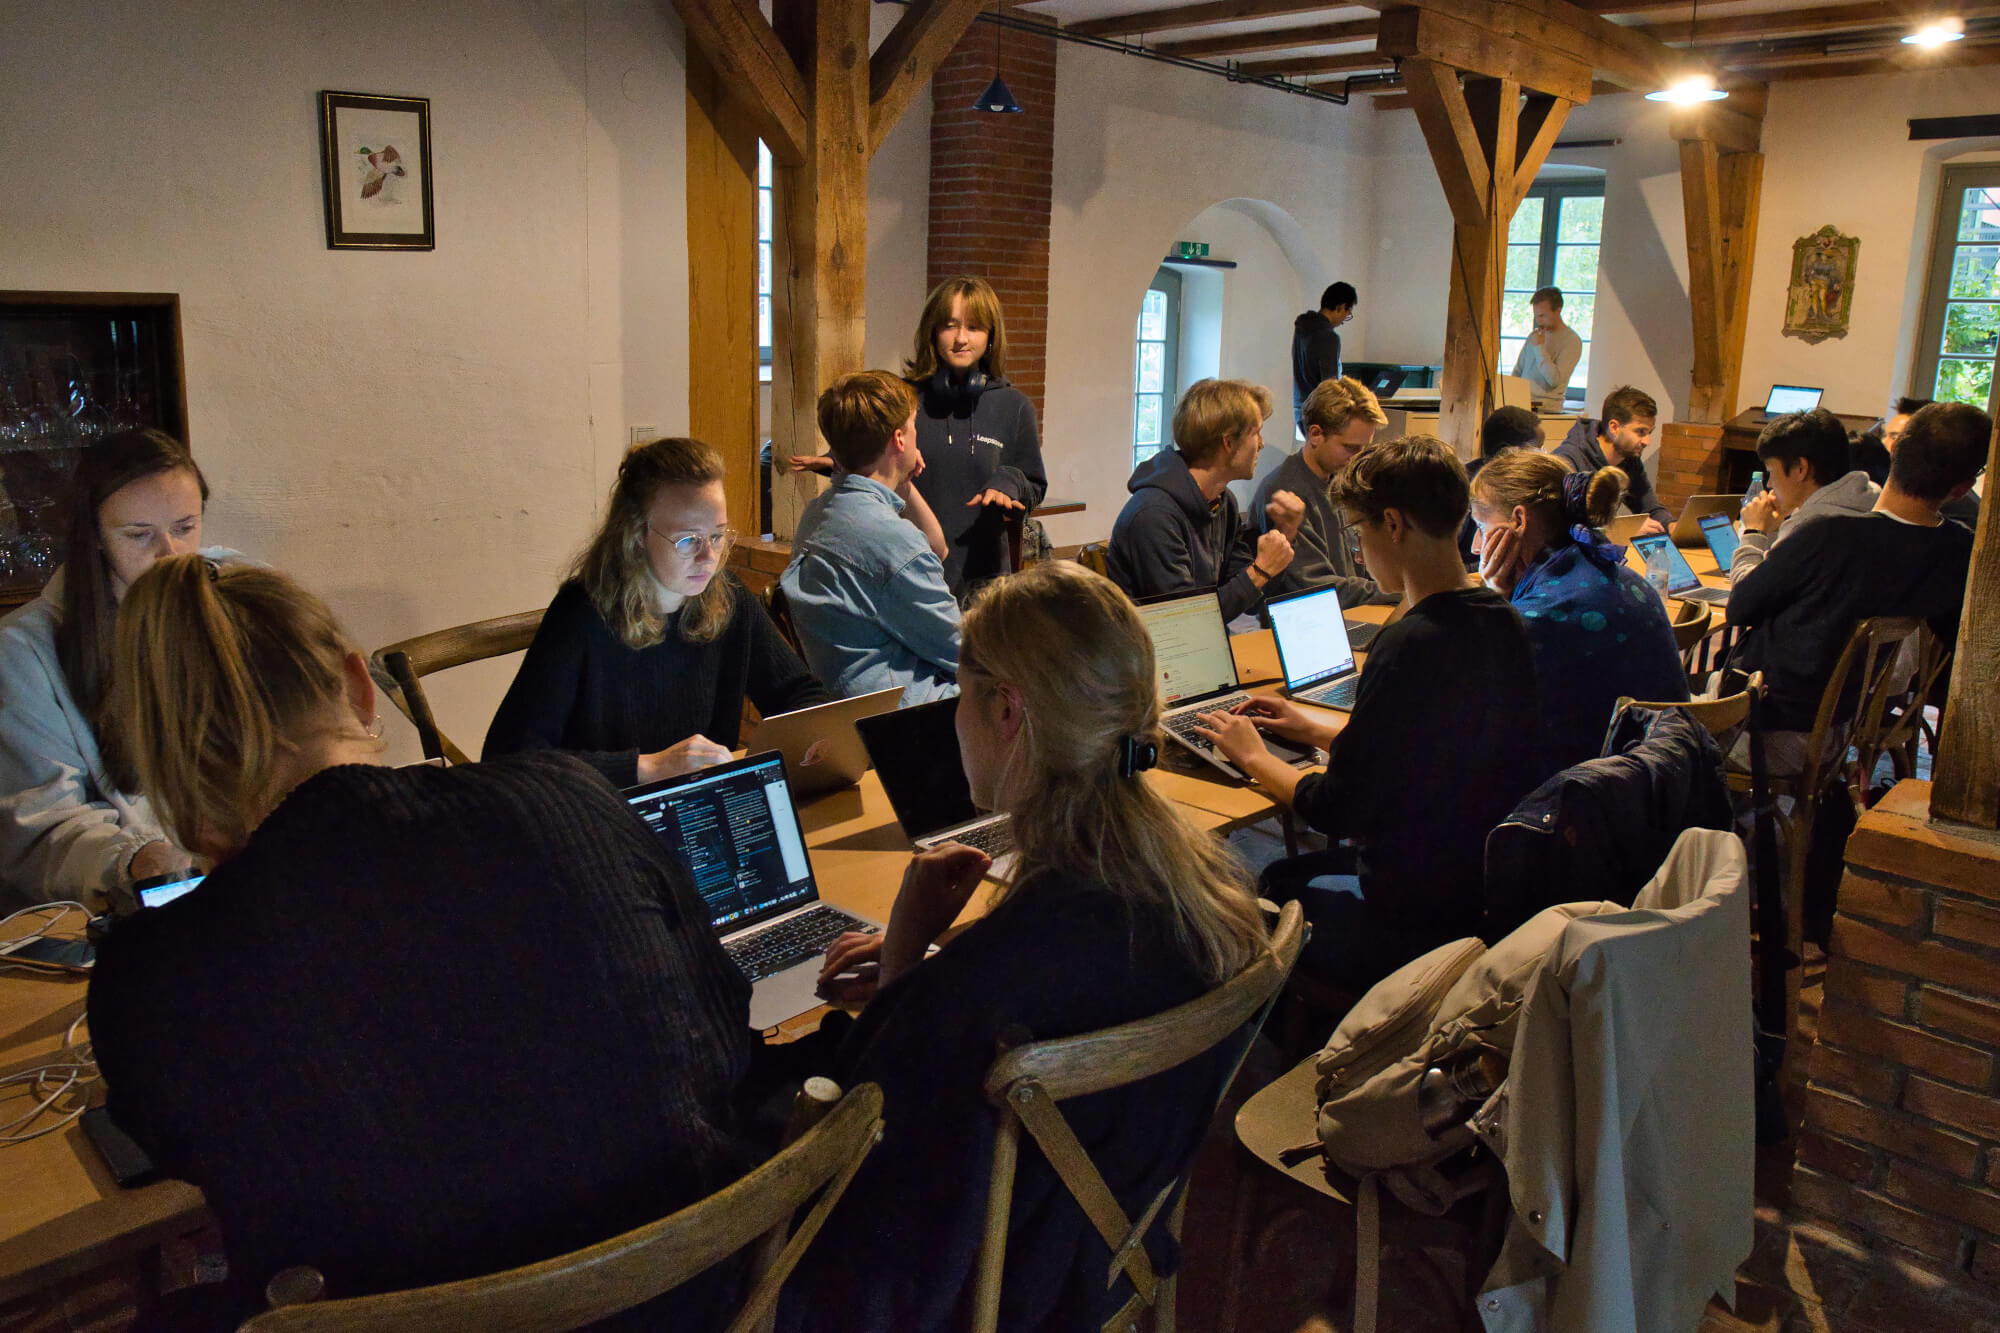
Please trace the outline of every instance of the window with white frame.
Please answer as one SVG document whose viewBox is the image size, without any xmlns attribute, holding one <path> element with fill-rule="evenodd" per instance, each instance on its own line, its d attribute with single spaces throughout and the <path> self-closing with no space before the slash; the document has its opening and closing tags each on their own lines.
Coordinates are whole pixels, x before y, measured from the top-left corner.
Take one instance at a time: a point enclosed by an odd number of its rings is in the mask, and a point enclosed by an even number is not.
<svg viewBox="0 0 2000 1333">
<path fill-rule="evenodd" d="M 1604 198 L 1601 182 L 1555 182 L 1533 186 L 1510 223 L 1506 249 L 1498 369 L 1511 374 L 1520 350 L 1532 330 L 1531 296 L 1538 289 L 1553 285 L 1564 292 L 1563 320 L 1582 339 L 1583 351 L 1567 385 L 1570 396 L 1581 397 L 1588 379 Z"/>
<path fill-rule="evenodd" d="M 1134 466 L 1146 460 L 1171 443 L 1171 422 L 1176 390 L 1176 373 L 1180 337 L 1181 275 L 1164 267 L 1158 271 L 1143 296 L 1136 327 L 1133 446 Z"/>
<path fill-rule="evenodd" d="M 767 382 L 771 378 L 772 345 L 772 158 L 767 146 L 760 138 L 758 146 L 757 211 L 759 276 L 758 283 L 759 378 Z"/>
<path fill-rule="evenodd" d="M 1995 363 L 2000 354 L 2000 163 L 1946 168 L 1944 173 L 1922 323 L 1914 361 L 1911 394 L 1916 397 L 1967 403 L 1989 413 L 1992 409 Z"/>
</svg>

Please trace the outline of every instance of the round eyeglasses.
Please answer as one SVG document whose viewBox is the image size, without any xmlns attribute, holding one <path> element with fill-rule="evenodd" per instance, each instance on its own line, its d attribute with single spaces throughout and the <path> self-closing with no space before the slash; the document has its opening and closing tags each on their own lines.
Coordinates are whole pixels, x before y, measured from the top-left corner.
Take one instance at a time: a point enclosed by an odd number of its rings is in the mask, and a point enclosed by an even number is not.
<svg viewBox="0 0 2000 1333">
<path fill-rule="evenodd" d="M 648 531 L 668 544 L 669 548 L 681 559 L 693 559 L 708 549 L 726 553 L 730 548 L 736 535 L 734 528 L 726 527 L 706 533 L 690 532 L 672 535 L 660 531 L 648 522 L 646 526 Z"/>
</svg>

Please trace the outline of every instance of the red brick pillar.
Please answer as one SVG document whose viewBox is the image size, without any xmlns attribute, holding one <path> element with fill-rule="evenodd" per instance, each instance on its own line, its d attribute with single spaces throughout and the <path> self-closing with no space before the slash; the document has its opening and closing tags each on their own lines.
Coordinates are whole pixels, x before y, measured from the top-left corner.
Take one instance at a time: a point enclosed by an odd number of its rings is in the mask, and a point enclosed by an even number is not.
<svg viewBox="0 0 2000 1333">
<path fill-rule="evenodd" d="M 933 76 L 928 285 L 961 275 L 982 277 L 992 284 L 1002 301 L 1007 334 L 1006 375 L 1042 412 L 1044 404 L 1056 63 L 1056 39 L 975 23 Z M 969 108 L 994 77 L 996 30 L 1001 44 L 999 70 L 1023 110 L 1020 114 L 981 113 Z"/>
<path fill-rule="evenodd" d="M 1656 483 L 1656 491 L 1662 503 L 1677 511 L 1690 495 L 1721 493 L 1723 427 L 1696 423 L 1672 422 L 1663 428 Z"/>
</svg>

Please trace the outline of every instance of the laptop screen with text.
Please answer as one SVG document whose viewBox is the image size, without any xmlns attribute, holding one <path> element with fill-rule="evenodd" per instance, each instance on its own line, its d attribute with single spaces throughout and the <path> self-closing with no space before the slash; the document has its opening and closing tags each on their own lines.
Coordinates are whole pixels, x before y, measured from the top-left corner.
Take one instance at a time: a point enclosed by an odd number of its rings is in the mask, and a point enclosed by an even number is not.
<svg viewBox="0 0 2000 1333">
<path fill-rule="evenodd" d="M 1664 551 L 1668 562 L 1669 575 L 1668 592 L 1677 593 L 1700 587 L 1700 581 L 1670 536 L 1664 533 L 1633 538 L 1633 545 L 1639 551 L 1641 563 L 1649 563 L 1654 551 Z"/>
<path fill-rule="evenodd" d="M 624 798 L 651 830 L 685 862 L 716 928 L 732 930 L 816 901 L 818 896 L 780 753 L 772 750 L 744 760 L 625 791 Z"/>
<path fill-rule="evenodd" d="M 1153 643 L 1160 702 L 1166 706 L 1235 688 L 1238 684 L 1234 661 L 1216 593 L 1206 592 L 1143 604 L 1137 609 Z"/>
<path fill-rule="evenodd" d="M 1772 416 L 1796 412 L 1808 412 L 1818 407 L 1823 393 L 1821 388 L 1790 385 L 1773 385 L 1764 410 Z"/>
<path fill-rule="evenodd" d="M 1325 588 L 1267 603 L 1287 688 L 1300 691 L 1353 670 L 1355 661 L 1336 587 Z"/>
<path fill-rule="evenodd" d="M 1734 522 L 1727 513 L 1717 513 L 1704 516 L 1697 521 L 1721 571 L 1727 571 L 1740 541 Z"/>
</svg>

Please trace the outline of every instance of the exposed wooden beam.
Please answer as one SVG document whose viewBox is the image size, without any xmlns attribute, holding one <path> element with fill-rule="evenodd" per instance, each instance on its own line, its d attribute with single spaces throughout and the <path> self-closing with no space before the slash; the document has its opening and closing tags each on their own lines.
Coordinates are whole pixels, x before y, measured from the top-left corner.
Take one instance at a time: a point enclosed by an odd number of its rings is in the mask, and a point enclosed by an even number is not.
<svg viewBox="0 0 2000 1333">
<path fill-rule="evenodd" d="M 1401 71 L 1456 224 L 1463 226 L 1483 222 L 1491 175 L 1456 70 L 1426 59 L 1414 58 L 1405 61 Z"/>
<path fill-rule="evenodd" d="M 1995 499 L 2000 475 L 2000 434 L 1990 444 L 1984 496 L 1979 517 L 1946 708 L 1940 729 L 1931 805 L 1931 815 L 1991 830 L 2000 829 L 2000 678 L 1991 665 L 2000 659 L 2000 499 Z"/>
<path fill-rule="evenodd" d="M 1321 11 L 1342 6 L 1323 0 L 1209 0 L 1209 2 L 1152 10 L 1066 25 L 1066 30 L 1084 36 L 1125 37 L 1269 17 Z"/>
<path fill-rule="evenodd" d="M 1767 13 L 1698 20 L 1693 35 L 1697 42 L 1740 40 L 1768 40 L 1883 27 L 1909 28 L 1923 15 L 1949 13 L 1965 19 L 2000 12 L 2000 4 L 1981 0 L 1966 2 L 1929 4 L 1885 3 L 1878 1 L 1869 3 L 1836 4 Z M 1685 45 L 1689 39 L 1688 23 L 1669 21 L 1654 24 L 1632 25 L 1631 29 L 1672 45 Z"/>
<path fill-rule="evenodd" d="M 982 8 L 983 0 L 913 0 L 869 61 L 869 153 L 874 154 L 920 89 L 928 84 L 941 60 L 955 47 Z"/>
<path fill-rule="evenodd" d="M 1280 29 L 1159 44 L 1156 48 L 1162 53 L 1192 58 L 1224 57 L 1295 48 L 1374 39 L 1378 23 L 1372 19 Z"/>
<path fill-rule="evenodd" d="M 742 105 L 777 161 L 792 164 L 803 162 L 806 153 L 809 97 L 805 80 L 753 0 L 674 0 L 674 8 L 682 19 L 690 41 L 700 49 L 713 66 L 721 88 Z"/>
<path fill-rule="evenodd" d="M 1517 159 L 1510 195 L 1506 202 L 1505 211 L 1509 219 L 1516 212 L 1559 137 L 1573 103 L 1539 92 L 1527 95 L 1519 113 Z"/>
<path fill-rule="evenodd" d="M 1536 50 L 1550 57 L 1584 64 L 1621 87 L 1648 89 L 1662 86 L 1673 77 L 1691 72 L 1712 72 L 1704 63 L 1685 53 L 1675 51 L 1649 36 L 1614 23 L 1564 0 L 1354 0 L 1386 14 L 1399 7 L 1433 11 L 1516 44 L 1515 49 Z"/>
<path fill-rule="evenodd" d="M 1877 73 L 1904 73 L 1984 66 L 2000 63 L 2000 42 L 1964 41 L 1939 50 L 1920 50 L 1895 44 L 1876 52 L 1867 51 L 1828 53 L 1811 49 L 1768 52 L 1746 47 L 1719 53 L 1716 62 L 1747 76 L 1763 79 L 1841 77 Z"/>
<path fill-rule="evenodd" d="M 1692 107 L 1675 109 L 1669 116 L 1669 135 L 1679 142 L 1706 141 L 1727 152 L 1755 152 L 1761 149 L 1761 118 L 1744 113 L 1731 106 L 1735 99 L 1733 94 L 1729 101 L 1702 104 Z"/>
<path fill-rule="evenodd" d="M 1325 56 L 1304 56 L 1243 63 L 1238 68 L 1243 75 L 1262 77 L 1298 77 L 1330 74 L 1384 67 L 1392 63 L 1391 57 L 1372 51 Z"/>
<path fill-rule="evenodd" d="M 1576 102 L 1588 101 L 1592 79 L 1592 65 L 1548 46 L 1435 9 L 1410 6 L 1384 11 L 1376 49 L 1386 56 L 1417 57 L 1490 78 L 1513 78 L 1520 84 Z"/>
</svg>

